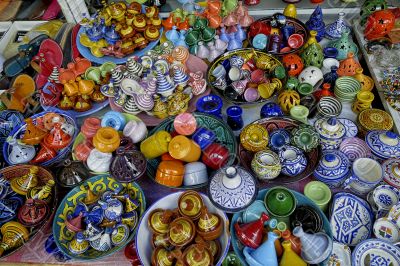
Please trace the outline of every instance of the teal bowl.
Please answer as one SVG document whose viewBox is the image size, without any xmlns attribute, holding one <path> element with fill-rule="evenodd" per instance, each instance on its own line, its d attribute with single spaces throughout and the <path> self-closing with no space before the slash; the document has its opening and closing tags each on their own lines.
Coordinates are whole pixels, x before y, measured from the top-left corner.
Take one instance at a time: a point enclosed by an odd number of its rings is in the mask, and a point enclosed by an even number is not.
<svg viewBox="0 0 400 266">
<path fill-rule="evenodd" d="M 86 191 L 85 187 L 88 186 L 94 194 L 104 193 L 106 191 L 114 191 L 120 189 L 125 189 L 131 197 L 137 200 L 140 204 L 140 210 L 138 216 L 139 221 L 146 208 L 145 196 L 142 190 L 138 184 L 134 182 L 126 183 L 120 183 L 113 178 L 107 175 L 100 176 L 96 176 L 88 179 L 80 185 L 71 190 L 64 198 L 60 204 L 56 212 L 53 223 L 53 233 L 56 244 L 63 254 L 73 259 L 84 261 L 87 261 L 100 259 L 110 255 L 118 251 L 134 239 L 137 229 L 137 227 L 131 232 L 129 237 L 124 243 L 119 246 L 115 246 L 109 250 L 105 252 L 98 251 L 90 247 L 84 254 L 73 254 L 68 248 L 68 244 L 73 238 L 75 234 L 68 230 L 65 224 L 68 215 L 73 213 L 75 209 L 76 203 L 84 199 L 86 195 Z"/>
<path fill-rule="evenodd" d="M 238 146 L 236 138 L 234 134 L 228 125 L 222 120 L 214 116 L 201 113 L 197 112 L 198 113 L 193 113 L 197 123 L 197 128 L 203 127 L 213 131 L 216 136 L 215 142 L 220 144 L 226 147 L 229 151 L 230 156 L 225 166 L 231 166 L 235 160 Z M 148 133 L 148 137 L 152 135 L 159 131 L 164 130 L 171 133 L 174 129 L 174 121 L 175 117 L 169 117 Z M 157 168 L 161 161 L 160 157 L 151 160 L 147 160 L 147 176 L 151 178 L 156 182 L 155 179 Z M 202 184 L 190 186 L 172 187 L 178 189 L 190 189 L 199 188 L 207 185 L 207 182 Z M 209 177 L 212 171 L 208 170 Z"/>
<path fill-rule="evenodd" d="M 302 194 L 292 190 L 290 190 L 294 195 L 297 201 L 297 206 L 305 206 L 303 205 L 311 206 L 319 215 L 323 221 L 323 230 L 332 240 L 332 232 L 329 221 L 325 215 L 315 203 Z M 248 265 L 243 254 L 243 249 L 244 247 L 237 238 L 236 233 L 234 226 L 236 222 L 243 223 L 242 216 L 242 212 L 238 212 L 233 215 L 230 226 L 231 237 L 231 241 L 234 251 L 239 259 L 243 266 L 248 266 Z M 257 199 L 263 201 L 267 192 L 270 190 L 268 189 L 264 189 L 259 191 Z"/>
</svg>

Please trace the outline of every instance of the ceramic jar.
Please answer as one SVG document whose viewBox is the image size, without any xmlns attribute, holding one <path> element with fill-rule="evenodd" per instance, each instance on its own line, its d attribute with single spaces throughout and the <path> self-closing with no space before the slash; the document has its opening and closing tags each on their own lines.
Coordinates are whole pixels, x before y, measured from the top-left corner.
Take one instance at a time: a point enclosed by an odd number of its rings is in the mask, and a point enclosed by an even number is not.
<svg viewBox="0 0 400 266">
<path fill-rule="evenodd" d="M 213 131 L 206 128 L 198 128 L 192 136 L 192 140 L 197 143 L 203 151 L 216 140 L 216 136 L 214 132 Z"/>
<path fill-rule="evenodd" d="M 314 177 L 318 180 L 326 184 L 331 188 L 335 188 L 340 186 L 350 173 L 350 164 L 349 160 L 345 154 L 339 151 L 335 150 L 327 150 L 323 153 L 322 158 L 314 171 Z"/>
<path fill-rule="evenodd" d="M 290 216 L 294 211 L 296 209 L 297 201 L 294 195 L 291 191 L 284 187 L 276 186 L 276 187 L 269 189 L 264 198 L 264 203 L 267 210 L 271 217 L 276 219 L 281 222 L 284 222 L 288 227 L 290 220 Z"/>
<path fill-rule="evenodd" d="M 336 149 L 339 147 L 346 132 L 345 128 L 342 123 L 335 118 L 330 118 L 326 119 L 322 118 L 317 120 L 314 125 L 316 129 L 320 136 L 320 140 L 321 146 L 323 150 Z"/>
<path fill-rule="evenodd" d="M 264 181 L 273 179 L 279 176 L 282 167 L 278 156 L 275 152 L 268 150 L 264 150 L 256 153 L 251 163 L 251 167 L 253 171 L 257 176 L 260 180 Z"/>
<path fill-rule="evenodd" d="M 250 151 L 255 152 L 263 150 L 267 147 L 269 139 L 268 131 L 263 126 L 256 124 L 250 124 L 244 128 L 240 134 L 240 142 L 243 147 L 247 150 Z"/>
<path fill-rule="evenodd" d="M 101 152 L 106 153 L 111 153 L 117 149 L 119 147 L 120 143 L 120 137 L 118 133 L 114 128 L 108 127 L 105 127 L 98 129 L 94 137 L 93 138 L 93 144 L 96 149 Z"/>
<path fill-rule="evenodd" d="M 159 131 L 142 141 L 140 145 L 140 150 L 144 155 L 147 159 L 153 159 L 158 157 L 168 152 L 168 147 L 169 143 L 172 139 L 170 133 L 166 131 Z"/>
<path fill-rule="evenodd" d="M 224 146 L 218 143 L 213 143 L 210 145 L 203 151 L 202 160 L 207 166 L 214 170 L 215 170 L 219 169 L 225 165 L 229 158 L 230 154 L 229 155 L 229 150 Z"/>
<path fill-rule="evenodd" d="M 178 187 L 182 185 L 183 181 L 184 174 L 185 168 L 182 162 L 180 161 L 175 160 L 173 161 L 161 161 L 159 165 L 158 166 L 155 179 L 156 182 L 163 185 L 173 187 Z"/>
<path fill-rule="evenodd" d="M 110 167 L 112 159 L 112 153 L 108 153 L 102 152 L 96 149 L 93 149 L 90 153 L 86 161 L 89 170 L 98 173 L 104 173 L 109 172 Z"/>
<path fill-rule="evenodd" d="M 281 172 L 285 175 L 292 177 L 301 174 L 305 169 L 307 165 L 307 159 L 303 152 L 298 148 L 296 147 L 287 145 L 280 149 L 279 153 L 279 157 L 281 161 L 282 168 Z"/>
<path fill-rule="evenodd" d="M 125 137 L 129 137 L 132 141 L 134 143 L 138 143 L 145 139 L 147 135 L 147 128 L 143 121 L 139 121 L 131 120 L 125 126 L 123 130 L 123 134 Z"/>
<path fill-rule="evenodd" d="M 201 150 L 199 146 L 193 141 L 185 136 L 181 135 L 178 135 L 173 138 L 170 142 L 168 148 L 170 155 L 174 158 L 188 163 L 198 161 L 201 155 Z"/>
<path fill-rule="evenodd" d="M 201 162 L 190 162 L 192 163 L 187 163 L 185 166 L 185 172 L 183 182 L 184 186 L 193 186 L 203 184 L 207 182 L 208 181 L 208 177 L 207 168 L 205 164 Z"/>
</svg>

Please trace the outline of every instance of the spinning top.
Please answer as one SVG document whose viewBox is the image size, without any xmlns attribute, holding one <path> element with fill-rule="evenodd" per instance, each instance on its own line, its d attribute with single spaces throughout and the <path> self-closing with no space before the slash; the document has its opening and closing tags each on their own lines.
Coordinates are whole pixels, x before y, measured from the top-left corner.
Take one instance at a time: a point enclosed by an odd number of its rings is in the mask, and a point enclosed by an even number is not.
<svg viewBox="0 0 400 266">
<path fill-rule="evenodd" d="M 85 199 L 83 201 L 84 204 L 89 205 L 93 204 L 93 203 L 97 202 L 100 197 L 100 195 L 97 195 L 93 193 L 91 189 L 87 186 L 86 189 L 87 190 Z"/>
<path fill-rule="evenodd" d="M 42 140 L 47 134 L 47 131 L 39 127 L 34 124 L 32 118 L 29 118 L 25 120 L 26 125 L 26 129 L 24 135 L 22 139 L 22 142 L 29 145 L 35 145 L 39 144 Z"/>
<path fill-rule="evenodd" d="M 0 257 L 7 251 L 13 249 L 14 249 L 24 244 L 29 238 L 29 232 L 26 227 L 19 223 L 14 221 L 12 221 L 5 223 L 0 229 L 2 237 L 2 242 L 0 242 Z"/>
<path fill-rule="evenodd" d="M 44 186 L 40 187 L 36 187 L 32 188 L 28 191 L 26 195 L 27 199 L 31 198 L 33 199 L 37 199 L 46 201 L 48 203 L 51 201 L 52 197 L 52 190 L 55 184 L 55 182 L 53 179 L 49 179 Z"/>
<path fill-rule="evenodd" d="M 11 183 L 10 184 L 12 189 L 17 193 L 24 196 L 27 194 L 28 190 L 38 185 L 38 180 L 37 175 L 39 171 L 39 169 L 37 166 L 33 166 L 29 169 L 29 173 L 25 175 L 12 179 Z"/>
<path fill-rule="evenodd" d="M 18 219 L 23 225 L 31 227 L 31 226 L 35 226 L 39 224 L 44 221 L 49 213 L 49 207 L 46 202 L 42 200 L 32 199 L 27 199 L 25 205 L 22 206 L 19 210 L 18 215 Z"/>
<path fill-rule="evenodd" d="M 72 252 L 70 253 L 77 254 L 75 255 L 81 254 L 87 251 L 89 247 L 89 243 L 87 240 L 86 241 L 82 232 L 78 232 L 73 240 L 68 244 L 68 249 Z"/>
</svg>

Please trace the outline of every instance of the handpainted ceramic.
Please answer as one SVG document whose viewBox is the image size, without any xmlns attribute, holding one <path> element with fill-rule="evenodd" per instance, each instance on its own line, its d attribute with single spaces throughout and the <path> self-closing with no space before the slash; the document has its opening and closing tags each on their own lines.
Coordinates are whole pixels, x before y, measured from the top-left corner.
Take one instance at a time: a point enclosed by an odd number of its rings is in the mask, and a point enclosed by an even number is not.
<svg viewBox="0 0 400 266">
<path fill-rule="evenodd" d="M 350 26 L 346 23 L 345 18 L 345 14 L 344 12 L 340 12 L 338 15 L 338 19 L 334 22 L 333 23 L 326 26 L 325 31 L 325 36 L 330 39 L 339 39 L 341 36 L 343 31 L 346 30 L 350 30 Z"/>
<path fill-rule="evenodd" d="M 63 253 L 72 258 L 83 260 L 94 260 L 111 254 L 118 251 L 134 238 L 136 230 L 132 231 L 124 244 L 119 246 L 115 246 L 107 251 L 103 251 L 92 249 L 81 254 L 75 254 L 69 250 L 68 243 L 73 239 L 74 235 L 70 233 L 65 225 L 66 223 L 67 216 L 73 214 L 74 210 L 76 207 L 77 202 L 87 199 L 87 186 L 94 195 L 102 194 L 107 191 L 115 192 L 125 189 L 130 197 L 137 200 L 139 206 L 138 210 L 139 218 L 144 212 L 146 206 L 144 194 L 140 187 L 135 182 L 127 183 L 120 183 L 108 176 L 95 176 L 85 181 L 82 185 L 71 190 L 61 203 L 55 215 L 53 223 L 53 232 L 57 246 Z"/>
<path fill-rule="evenodd" d="M 303 205 L 310 206 L 316 211 L 323 221 L 323 229 L 331 239 L 332 235 L 331 227 L 328 220 L 321 210 L 319 210 L 318 206 L 302 194 L 295 191 L 291 191 L 294 195 L 296 199 L 298 205 L 305 206 Z M 242 219 L 243 213 L 234 213 L 230 226 L 230 232 L 232 232 L 232 245 L 235 252 L 240 260 L 241 264 L 245 266 L 252 265 L 247 263 L 243 254 L 243 245 L 238 241 L 236 233 L 234 229 L 234 224 Z M 258 193 L 257 199 L 262 201 L 265 197 L 266 193 L 271 189 L 263 189 Z"/>
<path fill-rule="evenodd" d="M 186 186 L 200 185 L 205 183 L 208 181 L 208 177 L 207 168 L 205 164 L 201 162 L 193 162 L 185 165 L 185 171 L 183 179 L 183 185 Z"/>
<path fill-rule="evenodd" d="M 393 127 L 394 122 L 390 114 L 385 111 L 378 109 L 371 108 L 360 112 L 358 116 L 358 122 L 360 125 L 360 133 L 365 136 L 368 132 L 368 131 L 375 130 L 391 130 Z"/>
<path fill-rule="evenodd" d="M 361 83 L 357 80 L 354 78 L 350 76 L 340 76 L 335 82 L 334 93 L 336 97 L 340 100 L 344 102 L 353 102 L 361 88 Z"/>
<path fill-rule="evenodd" d="M 334 97 L 330 96 L 325 96 L 321 98 L 317 104 L 317 117 L 323 117 L 327 118 L 332 117 L 336 117 L 340 115 L 342 111 L 342 105 L 340 101 Z"/>
<path fill-rule="evenodd" d="M 390 158 L 392 159 L 385 160 L 382 165 L 382 166 L 384 173 L 384 181 L 388 184 L 399 189 L 400 189 L 400 159 L 396 158 Z"/>
<path fill-rule="evenodd" d="M 350 188 L 355 193 L 361 195 L 365 195 L 381 182 L 383 178 L 383 171 L 381 165 L 376 161 L 372 159 L 368 158 L 359 158 L 354 161 L 352 167 L 352 173 L 351 177 L 346 180 L 344 184 L 344 188 Z"/>
<path fill-rule="evenodd" d="M 376 238 L 381 239 L 387 241 L 391 243 L 395 243 L 399 241 L 400 239 L 400 231 L 395 222 L 390 219 L 383 217 L 385 218 L 380 218 L 376 220 L 373 227 L 373 231 Z"/>
<path fill-rule="evenodd" d="M 336 266 L 347 265 L 351 265 L 351 251 L 349 247 L 348 246 L 334 241 L 333 244 L 333 248 L 332 253 L 328 260 L 324 265 L 325 266 Z"/>
<path fill-rule="evenodd" d="M 358 54 L 358 48 L 351 38 L 350 33 L 350 29 L 347 29 L 347 28 L 342 31 L 341 36 L 339 39 L 332 41 L 328 44 L 329 47 L 333 47 L 337 49 L 338 50 L 338 54 L 336 58 L 336 59 L 341 60 L 345 59 L 350 51 L 354 54 Z"/>
<path fill-rule="evenodd" d="M 256 153 L 251 163 L 251 167 L 253 171 L 260 180 L 264 181 L 276 178 L 280 174 L 281 170 L 282 167 L 278 156 L 275 152 L 268 150 L 264 150 Z"/>
<path fill-rule="evenodd" d="M 325 150 L 322 155 L 321 159 L 314 171 L 314 177 L 318 180 L 326 184 L 332 188 L 339 187 L 350 173 L 350 162 L 346 155 L 340 151 L 334 150 Z"/>
<path fill-rule="evenodd" d="M 112 161 L 112 153 L 104 153 L 96 149 L 92 149 L 86 161 L 86 164 L 89 170 L 95 173 L 105 173 L 109 172 L 111 163 Z"/>
<path fill-rule="evenodd" d="M 400 157 L 400 137 L 396 133 L 389 131 L 382 131 L 374 130 L 369 132 L 368 132 L 365 139 L 367 144 L 372 151 L 372 153 L 381 159 L 398 158 Z"/>
<path fill-rule="evenodd" d="M 9 110 L 5 110 L 0 112 L 0 120 L 1 118 L 0 127 L 0 145 L 3 145 L 6 139 L 13 130 L 16 126 L 17 128 L 19 124 L 23 123 L 24 119 L 23 115 L 17 111 Z"/>
<path fill-rule="evenodd" d="M 371 237 L 373 222 L 373 213 L 368 203 L 362 199 L 350 193 L 341 192 L 334 195 L 330 211 L 330 222 L 333 233 L 334 240 L 349 246 L 354 246 L 363 241 Z"/>
<path fill-rule="evenodd" d="M 292 107 L 291 107 L 289 112 L 291 117 L 305 124 L 308 124 L 308 120 L 309 112 L 310 112 L 308 108 L 302 105 L 296 105 Z"/>
<path fill-rule="evenodd" d="M 380 185 L 374 189 L 372 197 L 377 207 L 381 210 L 388 212 L 392 207 L 394 205 L 398 203 L 400 199 L 400 191 L 396 188 L 393 187 L 389 185 Z"/>
<path fill-rule="evenodd" d="M 327 119 L 320 119 L 316 121 L 314 125 L 316 129 L 320 136 L 320 144 L 321 142 L 322 149 L 337 149 L 339 146 L 346 132 L 344 126 L 335 118 L 331 118 Z"/>
<path fill-rule="evenodd" d="M 346 130 L 345 138 L 346 137 L 353 137 L 357 136 L 358 131 L 358 127 L 357 126 L 352 120 L 345 118 L 338 118 L 338 121 L 342 123 Z"/>
<path fill-rule="evenodd" d="M 389 265 L 400 265 L 400 248 L 392 244 L 382 240 L 376 239 L 369 239 L 362 242 L 356 246 L 352 254 L 352 265 L 372 265 L 376 264 Z"/>
<path fill-rule="evenodd" d="M 371 151 L 368 146 L 362 139 L 355 137 L 348 137 L 350 138 L 345 138 L 341 143 L 339 147 L 339 150 L 345 154 L 351 162 L 352 162 L 359 158 L 367 158 L 371 156 Z"/>
<path fill-rule="evenodd" d="M 150 229 L 147 224 L 150 215 L 153 211 L 157 209 L 170 210 L 175 209 L 179 198 L 184 192 L 177 192 L 168 195 L 160 199 L 151 206 L 149 208 L 143 216 L 139 224 L 137 233 L 136 237 L 137 249 L 138 256 L 140 260 L 143 265 L 151 265 L 151 257 L 153 248 L 150 242 L 153 233 Z M 229 250 L 230 242 L 230 236 L 225 228 L 224 232 L 218 239 L 221 245 L 221 252 L 219 257 L 214 260 L 215 265 L 221 265 L 225 257 Z M 220 210 L 213 205 L 208 197 L 202 194 L 201 195 L 202 199 L 209 212 L 214 213 L 221 217 L 223 226 L 227 225 L 228 218 L 223 211 Z M 141 239 L 147 239 L 150 241 L 138 241 Z"/>
<path fill-rule="evenodd" d="M 396 222 L 397 225 L 400 229 L 400 203 L 398 203 L 394 205 L 390 210 L 387 217 L 391 219 Z"/>
<path fill-rule="evenodd" d="M 131 139 L 133 143 L 138 143 L 145 139 L 147 135 L 147 128 L 143 121 L 139 121 L 132 120 L 128 121 L 123 129 L 123 134 L 125 137 L 129 137 Z"/>
<path fill-rule="evenodd" d="M 269 134 L 267 130 L 262 126 L 257 124 L 249 124 L 241 131 L 240 136 L 240 144 L 247 150 L 253 152 L 257 152 L 263 150 L 267 147 L 269 140 Z"/>
<path fill-rule="evenodd" d="M 229 156 L 229 154 L 236 154 L 237 146 L 235 137 L 231 129 L 224 123 L 219 119 L 215 117 L 206 114 L 198 113 L 193 113 L 194 117 L 195 117 L 197 122 L 198 128 L 205 128 L 212 131 L 216 136 L 214 143 L 220 145 L 226 149 L 227 149 L 227 157 L 222 161 L 223 165 L 230 165 L 234 162 L 234 157 Z M 149 132 L 149 137 L 163 130 L 173 133 L 174 129 L 173 122 L 175 118 L 171 117 L 166 119 L 159 125 Z M 148 160 L 147 174 L 150 178 L 154 178 L 160 159 L 156 156 Z M 179 187 L 184 189 L 186 187 Z"/>
<path fill-rule="evenodd" d="M 253 249 L 249 247 L 245 247 L 243 251 L 246 261 L 249 265 L 260 265 L 264 266 L 269 265 L 274 266 L 278 266 L 278 262 L 276 253 L 274 249 L 275 247 L 274 243 L 278 238 L 278 234 L 277 234 L 273 232 L 268 232 L 268 240 L 263 243 L 257 249 Z"/>
<path fill-rule="evenodd" d="M 329 202 L 330 202 L 332 193 L 331 192 L 330 188 L 325 184 L 319 181 L 310 181 L 304 188 L 304 195 L 308 198 L 312 200 L 321 210 L 325 212 L 327 210 Z"/>
<path fill-rule="evenodd" d="M 303 124 L 304 125 L 299 125 L 299 127 L 292 130 L 292 141 L 293 145 L 301 149 L 305 152 L 309 152 L 314 149 L 318 147 L 319 143 L 319 135 L 315 130 L 313 127 Z"/>
<path fill-rule="evenodd" d="M 268 145 L 271 150 L 278 151 L 286 145 L 289 145 L 290 143 L 290 136 L 289 132 L 284 129 L 279 129 L 272 131 L 269 135 L 269 143 Z"/>
<path fill-rule="evenodd" d="M 222 168 L 211 177 L 207 191 L 210 198 L 214 205 L 226 212 L 234 212 L 242 210 L 248 206 L 255 200 L 258 191 L 257 184 L 257 180 L 248 172 L 244 168 L 236 166 L 237 167 L 230 166 Z"/>
<path fill-rule="evenodd" d="M 308 83 L 312 85 L 314 89 L 315 90 L 319 88 L 323 81 L 323 74 L 321 70 L 317 67 L 313 66 L 308 66 L 301 72 L 298 78 L 301 83 Z"/>
<path fill-rule="evenodd" d="M 288 176 L 296 176 L 300 174 L 306 169 L 307 163 L 307 159 L 303 152 L 299 148 L 292 146 L 287 145 L 283 147 L 283 148 L 279 150 L 279 157 L 281 161 L 282 169 L 282 173 Z"/>
</svg>

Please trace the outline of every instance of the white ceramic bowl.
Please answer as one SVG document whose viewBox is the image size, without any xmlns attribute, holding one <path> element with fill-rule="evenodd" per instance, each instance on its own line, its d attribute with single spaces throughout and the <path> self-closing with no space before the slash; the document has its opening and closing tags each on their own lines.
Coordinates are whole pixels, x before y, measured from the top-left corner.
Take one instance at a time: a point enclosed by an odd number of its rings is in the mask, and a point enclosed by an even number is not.
<svg viewBox="0 0 400 266">
<path fill-rule="evenodd" d="M 180 196 L 183 192 L 177 192 L 172 194 L 171 194 L 164 197 L 155 202 L 152 206 L 150 206 L 142 217 L 139 224 L 138 229 L 136 236 L 136 250 L 142 265 L 151 265 L 151 256 L 153 250 L 151 244 L 152 231 L 148 228 L 148 218 L 150 213 L 154 210 L 158 208 L 167 209 L 173 209 L 177 208 L 178 204 L 178 200 Z M 206 195 L 201 194 L 204 203 L 207 207 L 210 212 L 219 214 L 222 217 L 224 226 L 224 233 L 220 236 L 219 240 L 221 245 L 221 255 L 219 259 L 213 264 L 217 266 L 221 265 L 229 250 L 230 244 L 229 224 L 229 220 L 225 213 L 214 206 Z"/>
</svg>

